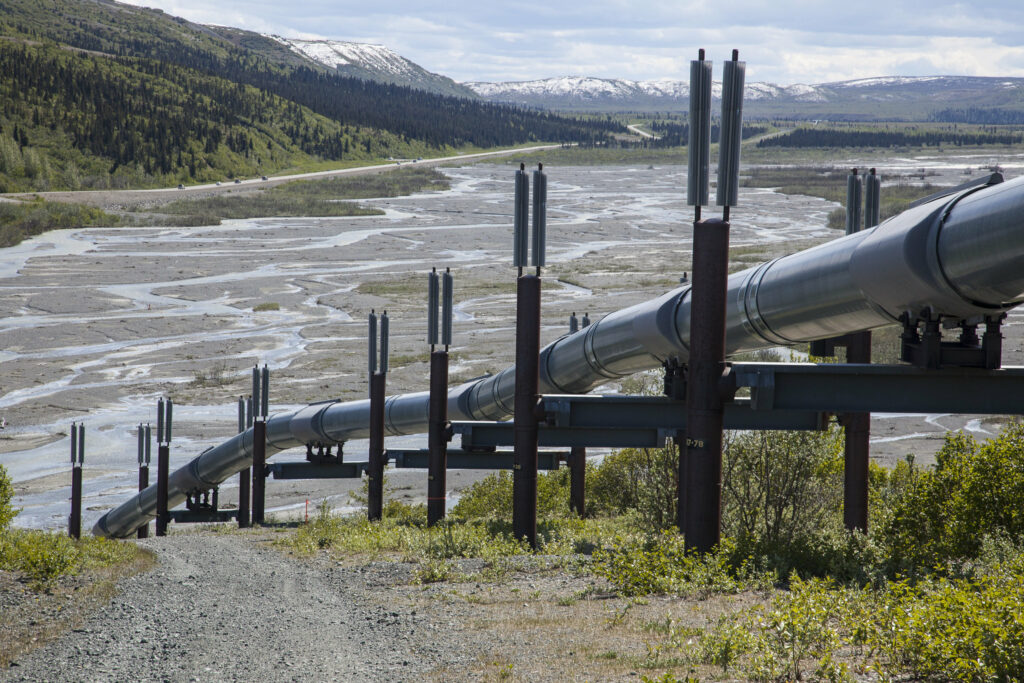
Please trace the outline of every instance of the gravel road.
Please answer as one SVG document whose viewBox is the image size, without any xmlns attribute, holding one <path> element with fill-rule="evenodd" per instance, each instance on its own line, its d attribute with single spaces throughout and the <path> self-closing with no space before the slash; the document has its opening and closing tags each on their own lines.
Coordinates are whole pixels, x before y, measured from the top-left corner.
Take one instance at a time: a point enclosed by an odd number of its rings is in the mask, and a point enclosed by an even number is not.
<svg viewBox="0 0 1024 683">
<path fill-rule="evenodd" d="M 408 582 L 408 568 L 396 564 L 386 571 L 337 567 L 294 559 L 249 537 L 224 534 L 186 534 L 139 542 L 158 553 L 158 567 L 122 582 L 120 594 L 77 629 L 22 658 L 0 675 L 1 681 L 353 681 L 414 681 L 441 666 L 465 664 L 461 655 L 437 646 L 440 634 L 449 625 L 412 610 L 392 611 L 387 603 L 387 583 Z"/>
</svg>

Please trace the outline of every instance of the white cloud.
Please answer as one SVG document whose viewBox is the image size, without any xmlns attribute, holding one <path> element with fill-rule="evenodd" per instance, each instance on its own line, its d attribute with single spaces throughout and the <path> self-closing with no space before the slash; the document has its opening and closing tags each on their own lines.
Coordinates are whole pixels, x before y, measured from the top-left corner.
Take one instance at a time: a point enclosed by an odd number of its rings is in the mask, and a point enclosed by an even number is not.
<svg viewBox="0 0 1024 683">
<path fill-rule="evenodd" d="M 692 0 L 650 0 L 641 4 L 631 0 L 527 0 L 516 4 L 453 0 L 439 6 L 406 0 L 375 2 L 308 0 L 298 3 L 281 3 L 270 0 L 137 0 L 136 4 L 158 5 L 169 13 L 192 20 L 299 37 L 317 37 L 382 43 L 426 68 L 462 80 L 523 80 L 571 74 L 637 79 L 688 78 L 688 63 L 702 46 L 715 61 L 726 59 L 734 47 L 748 63 L 748 78 L 784 84 L 823 82 L 874 76 L 956 74 L 1024 77 L 1024 50 L 1020 27 L 1024 25 L 1024 4 L 1018 0 L 990 0 L 984 3 L 941 0 L 904 0 L 884 4 L 843 0 L 722 0 L 714 3 Z"/>
</svg>

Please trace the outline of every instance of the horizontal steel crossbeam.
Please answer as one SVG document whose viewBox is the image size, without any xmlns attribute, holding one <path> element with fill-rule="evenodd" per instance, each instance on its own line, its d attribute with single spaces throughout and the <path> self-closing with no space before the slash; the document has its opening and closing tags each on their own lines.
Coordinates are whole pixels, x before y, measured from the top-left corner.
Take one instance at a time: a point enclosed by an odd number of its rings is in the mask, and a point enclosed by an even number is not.
<svg viewBox="0 0 1024 683">
<path fill-rule="evenodd" d="M 467 452 L 453 449 L 447 452 L 447 469 L 513 470 L 513 455 L 512 451 L 486 452 Z M 396 468 L 410 468 L 423 469 L 427 468 L 429 451 L 425 450 L 410 450 L 398 451 L 389 449 L 387 453 Z M 561 462 L 568 458 L 568 451 L 554 452 L 538 452 L 538 470 L 557 470 Z"/>
<path fill-rule="evenodd" d="M 360 478 L 367 467 L 367 462 L 350 462 L 322 464 L 301 461 L 299 462 L 274 462 L 267 465 L 268 470 L 275 480 L 316 479 L 343 478 Z"/>
<path fill-rule="evenodd" d="M 756 364 L 734 363 L 727 377 L 735 380 L 736 387 L 750 387 L 753 413 L 783 410 L 817 410 L 831 412 L 949 413 L 972 414 L 1024 414 L 1024 367 L 1004 367 L 1000 369 L 948 368 L 926 370 L 912 366 L 863 364 L 760 363 Z"/>
<path fill-rule="evenodd" d="M 206 523 L 227 522 L 238 518 L 238 509 L 199 510 L 177 509 L 168 511 L 170 519 L 176 523 Z"/>
</svg>

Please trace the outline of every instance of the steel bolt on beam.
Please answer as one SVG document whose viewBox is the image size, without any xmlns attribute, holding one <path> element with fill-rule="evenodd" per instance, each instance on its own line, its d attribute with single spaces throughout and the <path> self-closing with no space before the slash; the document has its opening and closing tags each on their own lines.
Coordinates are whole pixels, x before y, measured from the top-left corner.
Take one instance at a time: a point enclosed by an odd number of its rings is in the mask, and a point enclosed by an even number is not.
<svg viewBox="0 0 1024 683">
<path fill-rule="evenodd" d="M 516 539 L 525 539 L 532 547 L 536 547 L 536 519 L 538 465 L 537 461 L 538 443 L 538 421 L 535 412 L 538 398 L 540 331 L 541 279 L 534 275 L 522 275 L 517 282 L 516 361 L 515 372 L 513 503 L 513 534 Z"/>
<path fill-rule="evenodd" d="M 447 422 L 447 395 L 449 356 L 447 351 L 433 351 L 430 357 L 430 386 L 428 436 L 429 462 L 428 467 L 427 515 L 428 525 L 433 525 L 444 519 L 446 511 L 447 438 L 445 433 Z"/>
<path fill-rule="evenodd" d="M 712 550 L 720 541 L 722 469 L 723 409 L 720 385 L 725 368 L 726 291 L 728 274 L 729 223 L 718 218 L 694 222 L 692 305 L 689 370 L 687 386 L 687 427 L 685 455 L 685 495 L 686 514 L 683 520 L 686 546 L 703 553 Z"/>
<path fill-rule="evenodd" d="M 386 376 L 382 371 L 371 375 L 370 382 L 369 463 L 367 470 L 368 487 L 367 502 L 367 518 L 371 521 L 381 520 L 382 516 L 383 502 L 383 481 L 385 461 L 384 444 L 384 437 Z"/>
<path fill-rule="evenodd" d="M 264 525 L 265 519 L 266 456 L 267 439 L 266 434 L 266 424 L 265 420 L 257 419 L 253 425 L 252 508 L 252 524 Z"/>
<path fill-rule="evenodd" d="M 570 451 L 567 463 L 570 475 L 570 510 L 574 512 L 582 519 L 585 515 L 585 475 L 586 447 L 573 447 Z"/>
</svg>

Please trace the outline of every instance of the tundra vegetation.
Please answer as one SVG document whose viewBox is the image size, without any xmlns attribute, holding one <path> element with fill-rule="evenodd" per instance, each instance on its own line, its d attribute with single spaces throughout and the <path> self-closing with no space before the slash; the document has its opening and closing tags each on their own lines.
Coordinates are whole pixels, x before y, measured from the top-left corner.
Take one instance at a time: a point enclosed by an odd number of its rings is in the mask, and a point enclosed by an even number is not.
<svg viewBox="0 0 1024 683">
<path fill-rule="evenodd" d="M 835 424 L 822 433 L 746 432 L 729 434 L 724 453 L 723 541 L 705 557 L 688 552 L 675 526 L 677 448 L 623 450 L 587 467 L 587 516 L 581 519 L 569 510 L 569 473 L 563 469 L 540 475 L 538 495 L 538 549 L 535 553 L 511 535 L 512 477 L 506 472 L 493 474 L 467 488 L 442 525 L 427 528 L 425 508 L 389 501 L 382 523 L 334 516 L 326 506 L 283 543 L 293 551 L 349 562 L 386 559 L 415 563 L 414 579 L 423 583 L 496 581 L 542 557 L 547 567 L 602 579 L 625 602 L 613 626 L 643 632 L 647 655 L 612 649 L 594 653 L 606 670 L 643 671 L 643 680 L 666 682 L 722 677 L 762 681 L 847 680 L 863 677 L 980 681 L 1019 680 L 1024 674 L 1024 622 L 1018 608 L 1024 598 L 1024 522 L 1018 505 L 1024 494 L 1024 425 L 1014 424 L 983 444 L 962 433 L 949 434 L 932 467 L 917 466 L 910 456 L 891 471 L 873 465 L 870 472 L 871 533 L 849 532 L 842 525 L 842 429 Z M 630 605 L 649 605 L 650 599 L 699 603 L 728 600 L 715 617 L 697 626 L 669 608 L 663 622 L 631 621 Z M 599 595 L 575 594 L 561 597 L 557 604 L 570 607 Z M 466 557 L 484 561 L 468 576 L 458 568 Z"/>
</svg>

